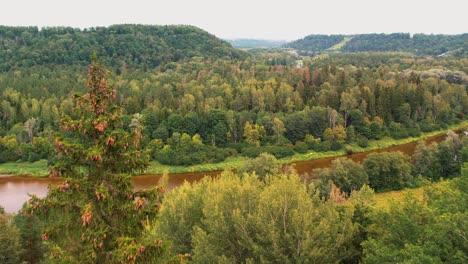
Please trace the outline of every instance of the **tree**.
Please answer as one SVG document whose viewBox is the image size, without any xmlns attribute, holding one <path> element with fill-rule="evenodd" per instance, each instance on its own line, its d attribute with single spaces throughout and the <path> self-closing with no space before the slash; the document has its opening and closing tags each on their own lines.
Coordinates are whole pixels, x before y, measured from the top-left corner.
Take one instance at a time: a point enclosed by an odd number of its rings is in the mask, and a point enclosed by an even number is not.
<svg viewBox="0 0 468 264">
<path fill-rule="evenodd" d="M 347 121 L 349 114 L 350 111 L 354 109 L 358 106 L 358 102 L 355 98 L 352 93 L 348 92 L 343 92 L 341 95 L 340 106 L 340 110 L 344 112 L 344 127 L 347 127 Z"/>
<path fill-rule="evenodd" d="M 354 252 L 350 247 L 352 237 L 356 230 L 356 226 L 350 221 L 351 211 L 344 208 L 338 208 L 334 203 L 322 201 L 316 194 L 312 197 L 307 188 L 301 181 L 298 175 L 276 175 L 268 184 L 264 184 L 253 175 L 246 174 L 241 178 L 229 174 L 225 174 L 205 185 L 201 193 L 203 202 L 196 202 L 176 203 L 181 206 L 177 208 L 172 203 L 177 200 L 187 199 L 182 197 L 163 202 L 163 207 L 167 205 L 177 211 L 187 210 L 187 212 L 177 212 L 184 217 L 189 211 L 203 213 L 200 219 L 193 229 L 192 242 L 194 263 L 336 263 L 348 259 Z M 202 206 L 202 209 L 194 210 L 191 205 Z M 199 188 L 195 187 L 194 193 L 200 193 Z"/>
<path fill-rule="evenodd" d="M 275 134 L 276 140 L 277 138 L 277 143 L 278 143 L 283 135 L 283 134 L 286 130 L 283 121 L 282 122 L 279 118 L 275 117 L 273 120 L 273 130 Z"/>
<path fill-rule="evenodd" d="M 411 165 L 408 157 L 400 152 L 383 152 L 381 153 L 371 153 L 364 160 L 363 165 L 369 178 L 369 183 L 370 187 L 377 191 L 388 190 L 397 190 L 402 188 L 411 186 L 413 179 L 411 175 Z"/>
<path fill-rule="evenodd" d="M 299 140 L 303 140 L 308 132 L 307 122 L 308 118 L 308 116 L 306 116 L 304 112 L 296 112 L 287 116 L 284 122 L 286 128 L 287 128 L 285 132 L 285 137 L 291 141 L 291 142 L 295 142 Z"/>
<path fill-rule="evenodd" d="M 262 153 L 256 158 L 248 161 L 240 168 L 239 173 L 255 173 L 262 181 L 269 175 L 271 176 L 279 173 L 278 164 L 279 166 L 277 159 L 273 155 L 266 153 Z"/>
<path fill-rule="evenodd" d="M 330 169 L 325 169 L 327 173 L 319 172 L 317 173 L 323 177 L 322 181 L 327 182 L 330 180 L 342 191 L 349 195 L 352 191 L 356 191 L 360 189 L 363 185 L 368 184 L 368 177 L 362 165 L 351 160 L 344 158 L 339 158 L 332 161 Z"/>
<path fill-rule="evenodd" d="M 40 263 L 43 258 L 46 249 L 44 244 L 42 240 L 41 233 L 42 224 L 37 217 L 25 214 L 19 214 L 15 215 L 14 219 L 14 223 L 18 230 L 19 235 L 23 250 L 21 259 L 26 262 L 31 264 Z"/>
<path fill-rule="evenodd" d="M 50 189 L 47 197 L 43 199 L 33 197 L 25 211 L 33 216 L 38 216 L 44 225 L 41 237 L 47 242 L 49 250 L 48 257 L 71 263 L 83 262 L 113 263 L 121 261 L 132 262 L 154 253 L 153 249 L 161 248 L 158 244 L 142 245 L 143 220 L 156 214 L 159 193 L 155 190 L 133 193 L 129 173 L 140 172 L 148 165 L 148 158 L 140 149 L 139 143 L 141 139 L 141 125 L 134 121 L 131 133 L 122 128 L 122 109 L 115 104 L 116 91 L 106 82 L 110 73 L 94 60 L 88 70 L 88 78 L 86 85 L 88 92 L 84 95 L 75 95 L 77 120 L 65 115 L 61 120 L 61 131 L 56 134 L 55 143 L 58 160 L 50 169 L 52 175 L 66 177 L 65 182 Z"/>
<path fill-rule="evenodd" d="M 425 142 L 421 141 L 416 147 L 415 152 L 413 156 L 413 175 L 416 177 L 420 175 L 433 181 L 439 180 L 441 176 L 440 173 L 441 166 L 438 157 L 439 156 L 438 151 L 437 144 L 433 144 L 428 147 Z"/>
<path fill-rule="evenodd" d="M 38 119 L 39 118 L 30 118 L 24 123 L 24 127 L 26 131 L 28 137 L 28 141 L 32 143 L 33 143 L 34 135 L 39 124 Z"/>
<path fill-rule="evenodd" d="M 468 179 L 465 175 L 455 180 L 443 182 L 425 189 L 424 197 L 422 201 L 409 193 L 405 195 L 402 202 L 391 201 L 389 208 L 377 210 L 371 214 L 372 223 L 369 229 L 369 239 L 362 244 L 364 249 L 364 263 L 466 263 L 467 257 L 466 224 L 468 217 L 466 204 L 468 198 L 466 189 Z"/>
<path fill-rule="evenodd" d="M 192 253 L 192 238 L 194 231 L 194 227 L 201 224 L 203 214 L 204 194 L 209 186 L 211 180 L 207 177 L 196 184 L 192 185 L 187 182 L 170 192 L 165 197 L 158 215 L 158 220 L 155 224 L 154 228 L 157 230 L 156 232 L 161 234 L 161 238 L 172 242 L 171 248 L 175 253 L 180 254 Z"/>
<path fill-rule="evenodd" d="M 258 124 L 251 124 L 248 120 L 245 124 L 244 129 L 244 137 L 246 141 L 246 142 L 257 145 L 258 147 L 260 144 L 260 140 L 264 137 L 265 133 L 265 130 L 263 126 L 259 126 Z"/>
<path fill-rule="evenodd" d="M 340 145 L 346 142 L 346 137 L 347 137 L 345 128 L 343 126 L 339 125 L 333 128 L 328 128 L 324 131 L 323 136 L 323 140 L 329 142 L 330 142 L 331 145 L 333 149 L 338 149 L 342 146 Z"/>
<path fill-rule="evenodd" d="M 460 163 L 457 157 L 457 144 L 455 140 L 451 137 L 447 137 L 445 141 L 440 143 L 437 147 L 438 149 L 437 154 L 438 152 L 438 158 L 440 165 L 440 177 L 445 178 L 449 178 L 459 174 L 460 170 Z"/>
<path fill-rule="evenodd" d="M 258 198 L 258 208 L 251 219 L 256 229 L 252 236 L 255 262 L 256 263 L 338 263 L 345 260 L 353 254 L 350 246 L 352 237 L 355 233 L 356 227 L 350 220 L 351 209 L 343 208 L 340 215 L 338 207 L 332 202 L 322 202 L 319 197 L 308 192 L 306 186 L 302 183 L 297 175 L 274 177 L 271 183 L 264 188 Z"/>
<path fill-rule="evenodd" d="M 15 264 L 20 263 L 20 257 L 22 253 L 18 231 L 16 227 L 11 224 L 11 217 L 0 212 L 0 263 L 9 264 Z"/>
</svg>

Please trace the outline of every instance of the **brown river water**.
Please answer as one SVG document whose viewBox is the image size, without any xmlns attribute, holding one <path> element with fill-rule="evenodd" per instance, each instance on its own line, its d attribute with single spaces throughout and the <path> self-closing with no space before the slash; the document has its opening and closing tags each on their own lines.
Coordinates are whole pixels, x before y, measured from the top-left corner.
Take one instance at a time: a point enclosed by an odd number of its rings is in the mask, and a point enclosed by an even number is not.
<svg viewBox="0 0 468 264">
<path fill-rule="evenodd" d="M 48 184 L 57 184 L 63 181 L 59 178 L 40 178 L 13 176 L 0 176 L 0 206 L 4 207 L 5 211 L 9 213 L 15 213 L 19 211 L 24 203 L 28 198 L 30 194 L 34 194 L 40 197 L 44 197 L 47 194 Z M 185 173 L 173 174 L 169 174 L 168 189 L 172 189 L 180 185 L 185 181 L 192 182 L 196 182 L 206 175 L 214 177 L 220 174 L 222 171 L 214 171 L 210 172 Z M 307 161 L 297 162 L 292 164 L 296 170 L 301 175 L 310 175 L 314 169 L 330 167 L 331 161 L 337 158 L 336 157 L 311 160 Z M 377 153 L 387 151 L 400 151 L 408 155 L 412 155 L 416 149 L 417 142 L 415 142 L 382 149 L 348 155 L 346 157 L 358 162 L 362 162 L 369 153 Z M 140 175 L 132 178 L 132 182 L 136 190 L 150 188 L 157 185 L 162 175 Z M 441 142 L 447 135 L 442 134 L 425 140 L 429 143 L 436 142 Z"/>
</svg>

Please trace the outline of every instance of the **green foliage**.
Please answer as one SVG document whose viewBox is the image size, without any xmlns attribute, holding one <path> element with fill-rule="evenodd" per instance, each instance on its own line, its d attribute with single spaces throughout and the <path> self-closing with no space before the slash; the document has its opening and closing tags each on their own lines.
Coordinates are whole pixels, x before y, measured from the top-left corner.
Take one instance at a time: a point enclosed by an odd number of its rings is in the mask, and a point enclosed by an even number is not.
<svg viewBox="0 0 468 264">
<path fill-rule="evenodd" d="M 400 152 L 383 152 L 381 153 L 371 153 L 364 159 L 363 164 L 365 170 L 369 178 L 369 186 L 377 191 L 390 190 L 397 190 L 406 187 L 412 186 L 413 178 L 411 175 L 411 165 L 408 157 Z"/>
<path fill-rule="evenodd" d="M 174 132 L 200 135 L 204 144 L 219 148 L 248 141 L 256 145 L 285 145 L 304 140 L 307 135 L 322 139 L 325 144 L 310 144 L 309 148 L 319 151 L 337 150 L 343 147 L 343 139 L 349 144 L 354 142 L 352 126 L 356 137 L 362 136 L 368 139 L 378 139 L 389 134 L 396 139 L 419 135 L 421 131 L 430 131 L 465 120 L 468 115 L 468 97 L 464 84 L 468 80 L 462 59 L 438 58 L 433 60 L 419 59 L 403 53 L 387 53 L 333 54 L 312 60 L 305 58 L 303 67 L 295 68 L 293 56 L 284 52 L 255 52 L 255 56 L 217 56 L 198 46 L 229 46 L 224 43 L 207 41 L 212 37 L 192 27 L 158 27 L 134 25 L 120 25 L 83 31 L 66 28 L 53 28 L 41 30 L 3 27 L 7 45 L 19 46 L 13 53 L 35 51 L 38 55 L 6 60 L 6 64 L 17 64 L 0 73 L 0 137 L 0 161 L 7 161 L 47 159 L 52 162 L 51 147 L 44 144 L 53 132 L 59 130 L 59 120 L 62 112 L 76 120 L 78 113 L 73 111 L 73 101 L 69 97 L 70 92 L 85 93 L 84 88 L 75 86 L 87 78 L 81 73 L 91 48 L 84 48 L 102 42 L 105 36 L 112 36 L 111 40 L 96 48 L 97 52 L 111 53 L 110 57 L 103 57 L 104 62 L 118 72 L 113 86 L 120 91 L 115 100 L 124 107 L 122 130 L 131 132 L 132 119 L 138 115 L 145 139 L 141 143 L 145 149 L 151 140 L 160 139 L 165 145 Z M 197 154 L 183 164 L 220 160 L 235 153 L 210 149 Z M 41 38 L 49 39 L 55 52 L 44 57 L 34 44 Z M 95 42 L 84 45 L 78 60 L 74 53 L 81 43 L 95 38 Z M 328 127 L 332 130 L 344 126 L 346 133 L 324 133 Z M 157 53 L 158 42 L 164 42 L 162 50 L 171 50 L 166 53 Z M 61 48 L 61 44 L 73 42 L 73 47 Z M 211 158 L 204 157 L 206 152 L 217 152 Z M 36 144 L 36 138 L 43 138 L 41 144 Z M 64 61 L 58 58 L 62 56 L 71 58 Z M 22 64 L 22 60 L 35 61 Z M 165 160 L 172 161 L 175 154 Z M 9 43 L 17 35 L 17 41 Z M 109 48 L 102 51 L 102 46 Z"/>
<path fill-rule="evenodd" d="M 406 138 L 409 136 L 407 131 L 406 128 L 399 123 L 393 122 L 392 121 L 389 125 L 388 129 L 391 137 L 398 139 Z"/>
<path fill-rule="evenodd" d="M 197 164 L 210 163 L 216 163 L 224 161 L 228 156 L 232 156 L 237 152 L 233 149 L 225 148 L 224 149 L 209 145 L 204 145 L 199 135 L 195 134 L 192 138 L 187 134 L 181 134 L 177 132 L 174 132 L 171 138 L 168 139 L 168 144 L 164 146 L 161 150 L 157 151 L 154 158 L 162 164 L 173 165 L 181 165 L 185 166 Z"/>
<path fill-rule="evenodd" d="M 135 262 L 148 254 L 143 252 L 147 246 L 149 250 L 162 250 L 160 246 L 144 245 L 142 237 L 143 220 L 154 217 L 157 211 L 161 190 L 157 189 L 133 193 L 129 173 L 142 171 L 147 165 L 148 159 L 140 149 L 141 127 L 136 121 L 131 124 L 131 132 L 123 131 L 121 118 L 122 110 L 115 103 L 115 90 L 107 83 L 108 73 L 101 65 L 94 61 L 88 71 L 89 76 L 86 85 L 89 91 L 83 96 L 75 95 L 77 120 L 65 115 L 61 119 L 61 131 L 55 135 L 55 142 L 58 159 L 51 168 L 52 175 L 60 175 L 68 178 L 61 184 L 50 188 L 47 197 L 40 199 L 33 195 L 23 213 L 38 218 L 42 225 L 42 239 L 46 241 L 49 250 L 47 256 L 50 261 L 61 259 L 67 263 L 86 262 L 113 263 L 123 261 Z"/>
<path fill-rule="evenodd" d="M 466 204 L 468 200 L 466 176 L 450 182 L 446 182 L 427 189 L 425 193 L 425 199 L 421 202 L 413 196 L 407 195 L 403 202 L 392 202 L 390 208 L 376 211 L 372 215 L 373 224 L 369 228 L 370 239 L 363 243 L 364 251 L 364 263 L 388 263 L 392 262 L 419 263 L 423 262 L 432 263 L 465 263 L 468 258 L 467 253 L 467 244 L 464 235 L 466 231 L 466 224 L 468 217 Z"/>
<path fill-rule="evenodd" d="M 466 55 L 466 42 L 468 38 L 468 34 L 454 35 L 438 35 L 414 34 L 411 38 L 409 33 L 395 33 L 391 34 L 359 34 L 350 36 L 338 35 L 309 35 L 304 38 L 286 44 L 285 46 L 304 51 L 310 51 L 302 53 L 306 55 L 312 55 L 318 52 L 324 51 L 341 42 L 346 38 L 349 39 L 338 49 L 343 52 L 364 52 L 403 51 L 413 52 L 419 55 L 438 55 L 443 54 L 450 50 L 455 55 L 461 56 Z"/>
<path fill-rule="evenodd" d="M 369 145 L 369 141 L 366 137 L 360 136 L 357 141 L 359 147 L 360 146 L 362 148 L 367 148 Z"/>
<path fill-rule="evenodd" d="M 415 152 L 413 156 L 413 175 L 416 177 L 420 175 L 433 181 L 439 180 L 441 176 L 440 174 L 441 166 L 439 158 L 438 148 L 436 144 L 431 145 L 427 146 L 425 142 L 421 141 L 417 146 Z"/>
<path fill-rule="evenodd" d="M 416 34 L 411 38 L 408 33 L 396 33 L 392 34 L 363 34 L 355 36 L 341 49 L 344 51 L 356 52 L 369 51 L 406 51 L 415 52 L 421 55 L 439 55 L 449 50 L 455 50 L 461 47 L 466 48 L 463 43 L 464 41 L 466 44 L 467 34 L 457 35 L 434 35 Z"/>
<path fill-rule="evenodd" d="M 334 263 L 348 259 L 355 253 L 351 245 L 351 239 L 357 228 L 350 220 L 352 210 L 339 210 L 335 204 L 323 201 L 310 193 L 297 175 L 284 175 L 272 178 L 268 185 L 262 182 L 254 175 L 245 174 L 240 178 L 231 173 L 225 173 L 216 179 L 207 178 L 192 186 L 186 185 L 165 197 L 155 229 L 163 231 L 168 239 L 172 233 L 177 237 L 172 247 L 176 252 L 190 253 L 195 263 L 242 262 L 265 263 Z M 177 223 L 180 218 L 182 223 Z"/>
<path fill-rule="evenodd" d="M 0 216 L 0 262 L 7 264 L 15 264 L 20 263 L 22 251 L 19 234 L 17 228 L 12 224 L 11 217 L 2 213 Z"/>
<path fill-rule="evenodd" d="M 349 201 L 352 205 L 354 209 L 354 213 L 352 217 L 352 221 L 357 225 L 357 230 L 356 234 L 353 238 L 353 243 L 355 247 L 358 252 L 350 259 L 350 263 L 362 263 L 363 251 L 362 243 L 368 239 L 368 235 L 369 227 L 372 223 L 371 216 L 374 211 L 374 207 L 376 203 L 374 194 L 374 190 L 367 185 L 363 185 L 359 190 L 352 191 L 350 196 Z"/>
<path fill-rule="evenodd" d="M 277 159 L 273 155 L 266 153 L 261 153 L 259 156 L 246 162 L 239 170 L 238 173 L 242 175 L 244 173 L 248 173 L 257 175 L 261 180 L 265 180 L 266 177 L 275 175 L 279 173 L 279 165 Z"/>
<path fill-rule="evenodd" d="M 293 48 L 299 50 L 304 50 L 308 51 L 317 52 L 325 50 L 331 47 L 340 42 L 344 39 L 344 35 L 309 35 L 302 39 L 291 42 L 284 46 Z"/>
<path fill-rule="evenodd" d="M 247 157 L 254 158 L 258 157 L 260 154 L 265 152 L 270 154 L 274 156 L 278 159 L 294 155 L 294 150 L 291 148 L 287 146 L 278 146 L 272 145 L 274 146 L 254 147 L 250 147 L 242 148 L 242 155 Z"/>
<path fill-rule="evenodd" d="M 332 161 L 330 169 L 321 169 L 313 172 L 324 182 L 332 181 L 339 189 L 349 195 L 352 191 L 356 191 L 360 189 L 364 185 L 368 184 L 369 182 L 368 176 L 362 165 L 351 160 L 344 158 L 339 158 Z"/>
<path fill-rule="evenodd" d="M 22 248 L 23 250 L 21 258 L 24 261 L 28 263 L 40 263 L 43 258 L 44 253 L 46 252 L 46 248 L 42 240 L 42 224 L 36 216 L 23 214 L 17 214 L 14 218 L 14 224 L 18 230 Z"/>
<path fill-rule="evenodd" d="M 294 146 L 294 150 L 297 152 L 302 154 L 307 153 L 308 149 L 308 144 L 302 141 L 297 141 Z"/>
<path fill-rule="evenodd" d="M 437 148 L 438 158 L 440 165 L 440 177 L 445 178 L 449 178 L 459 174 L 460 172 L 460 163 L 458 159 L 459 142 L 456 142 L 452 137 L 448 137 L 445 141 L 439 144 Z"/>
<path fill-rule="evenodd" d="M 0 39 L 3 44 L 0 54 L 0 58 L 9 58 L 0 64 L 0 71 L 40 65 L 69 65 L 78 64 L 83 66 L 88 63 L 88 58 L 95 52 L 100 56 L 105 58 L 104 63 L 121 72 L 131 68 L 138 68 L 142 69 L 153 68 L 166 63 L 196 57 L 223 58 L 221 57 L 242 58 L 247 54 L 233 48 L 229 44 L 198 28 L 191 26 L 156 26 L 134 25 L 112 25 L 114 26 L 91 28 L 82 30 L 68 27 L 51 27 L 39 29 L 35 27 L 10 27 L 4 26 L 0 27 Z"/>
<path fill-rule="evenodd" d="M 201 182 L 192 186 L 186 182 L 181 186 L 170 192 L 164 197 L 164 201 L 158 215 L 158 220 L 155 226 L 156 233 L 160 233 L 162 239 L 170 241 L 172 243 L 171 247 L 174 252 L 178 254 L 183 254 L 191 252 L 192 244 L 192 237 L 194 233 L 194 226 L 200 225 L 203 213 L 203 194 L 208 186 L 209 182 L 208 178 L 204 178 Z"/>
</svg>

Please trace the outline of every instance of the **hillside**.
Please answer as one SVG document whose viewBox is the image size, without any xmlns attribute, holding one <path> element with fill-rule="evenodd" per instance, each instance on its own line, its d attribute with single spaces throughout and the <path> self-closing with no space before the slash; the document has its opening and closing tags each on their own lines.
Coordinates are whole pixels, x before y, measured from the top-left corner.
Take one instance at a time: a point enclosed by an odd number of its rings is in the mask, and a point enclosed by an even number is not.
<svg viewBox="0 0 468 264">
<path fill-rule="evenodd" d="M 6 71 L 38 65 L 87 65 L 91 54 L 95 52 L 104 59 L 105 64 L 117 69 L 123 66 L 143 69 L 156 67 L 164 63 L 178 61 L 196 57 L 201 57 L 217 59 L 222 58 L 241 58 L 247 56 L 244 52 L 237 50 L 223 40 L 219 39 L 203 30 L 192 26 L 155 26 L 133 25 L 115 25 L 108 27 L 96 27 L 82 30 L 68 27 L 39 28 L 35 27 L 12 27 L 0 26 L 0 71 Z"/>
<path fill-rule="evenodd" d="M 344 35 L 310 35 L 302 39 L 287 43 L 284 47 L 293 48 L 302 52 L 302 54 L 323 52 L 342 42 L 346 37 L 350 40 L 346 42 L 337 50 L 343 52 L 375 52 L 404 51 L 423 56 L 427 55 L 434 56 L 440 56 L 451 55 L 461 57 L 467 56 L 468 48 L 468 34 L 454 35 L 436 35 L 416 34 L 412 36 L 408 33 L 394 33 L 392 34 L 365 34 L 342 36 Z"/>
<path fill-rule="evenodd" d="M 344 40 L 345 35 L 310 35 L 301 39 L 288 43 L 283 46 L 287 47 L 292 48 L 299 50 L 317 52 L 325 50 L 339 43 Z"/>
<path fill-rule="evenodd" d="M 273 40 L 253 39 L 229 39 L 225 40 L 228 41 L 233 47 L 245 49 L 262 48 L 276 48 L 281 46 L 285 44 L 287 41 L 281 40 Z"/>
</svg>

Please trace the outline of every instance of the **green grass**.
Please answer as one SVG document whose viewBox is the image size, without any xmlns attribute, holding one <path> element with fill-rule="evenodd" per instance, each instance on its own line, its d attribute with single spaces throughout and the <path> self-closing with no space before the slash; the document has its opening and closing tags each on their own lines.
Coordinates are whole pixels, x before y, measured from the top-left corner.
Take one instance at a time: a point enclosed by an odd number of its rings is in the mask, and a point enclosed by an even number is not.
<svg viewBox="0 0 468 264">
<path fill-rule="evenodd" d="M 249 158 L 241 157 L 230 157 L 223 162 L 202 164 L 190 166 L 174 166 L 162 165 L 155 161 L 150 162 L 151 167 L 142 174 L 161 174 L 166 172 L 171 173 L 204 172 L 237 168 L 241 166 Z M 351 144 L 354 153 L 369 151 L 414 142 L 441 134 L 443 134 L 450 130 L 468 129 L 468 120 L 459 124 L 450 126 L 447 129 L 425 133 L 418 137 L 409 138 L 396 140 L 392 138 L 384 138 L 380 140 L 370 140 L 367 148 L 362 148 L 355 144 Z M 24 162 L 11 162 L 0 164 L 0 174 L 17 175 L 25 176 L 44 177 L 48 175 L 46 159 L 34 163 Z M 279 159 L 281 164 L 325 158 L 330 157 L 341 156 L 346 154 L 345 150 L 339 150 L 337 151 L 317 152 L 311 151 L 304 154 L 296 154 L 292 156 Z"/>
<path fill-rule="evenodd" d="M 441 186 L 449 184 L 454 179 L 448 179 L 437 182 L 431 183 L 424 186 L 412 189 L 407 189 L 395 191 L 391 191 L 379 193 L 376 193 L 374 197 L 376 202 L 375 207 L 385 209 L 390 207 L 392 201 L 401 202 L 403 201 L 406 195 L 410 194 L 417 198 L 421 201 L 424 199 L 424 193 L 427 188 L 432 187 Z"/>
<path fill-rule="evenodd" d="M 224 162 L 217 163 L 213 163 L 199 164 L 191 166 L 177 166 L 163 165 L 156 161 L 150 162 L 150 168 L 145 171 L 144 174 L 161 174 L 166 172 L 173 173 L 201 172 L 213 171 L 229 169 L 233 169 L 237 168 L 243 164 L 248 158 L 238 156 L 240 157 L 231 157 L 227 158 Z"/>
<path fill-rule="evenodd" d="M 29 176 L 42 177 L 48 176 L 47 164 L 47 160 L 41 160 L 32 163 L 28 162 L 11 162 L 0 164 L 0 174 L 5 175 Z"/>
<path fill-rule="evenodd" d="M 378 208 L 387 208 L 390 206 L 390 202 L 393 200 L 399 201 L 403 201 L 404 196 L 408 193 L 411 193 L 420 200 L 424 199 L 423 198 L 424 191 L 425 187 L 418 187 L 420 188 L 411 189 L 407 189 L 396 191 L 392 191 L 380 193 L 375 194 L 375 198 L 376 204 L 374 205 Z"/>
<path fill-rule="evenodd" d="M 341 49 L 344 45 L 352 39 L 352 37 L 346 37 L 339 43 L 338 43 L 331 47 L 326 50 L 330 51 L 337 51 Z"/>
</svg>

